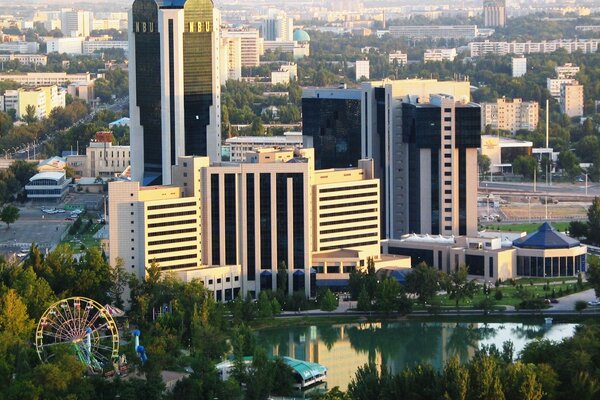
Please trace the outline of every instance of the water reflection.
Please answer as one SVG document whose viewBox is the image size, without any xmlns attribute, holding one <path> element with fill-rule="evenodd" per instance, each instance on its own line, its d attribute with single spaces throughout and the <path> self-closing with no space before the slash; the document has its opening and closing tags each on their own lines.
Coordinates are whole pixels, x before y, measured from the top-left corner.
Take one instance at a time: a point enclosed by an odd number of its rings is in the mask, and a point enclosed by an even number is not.
<svg viewBox="0 0 600 400">
<path fill-rule="evenodd" d="M 419 363 L 429 363 L 439 370 L 451 356 L 458 356 L 461 361 L 467 361 L 480 346 L 493 344 L 500 349 L 506 340 L 513 341 L 515 354 L 522 350 L 526 343 L 534 339 L 543 338 L 554 340 L 561 340 L 574 334 L 576 324 L 539 325 L 516 323 L 443 323 L 421 322 L 395 322 L 385 323 L 370 323 L 342 324 L 329 324 L 261 330 L 258 335 L 258 342 L 272 355 L 288 356 L 322 364 L 328 367 L 328 387 L 339 386 L 344 390 L 358 367 L 372 361 L 380 367 L 384 366 L 393 373 L 397 373 L 408 366 L 413 366 Z"/>
</svg>

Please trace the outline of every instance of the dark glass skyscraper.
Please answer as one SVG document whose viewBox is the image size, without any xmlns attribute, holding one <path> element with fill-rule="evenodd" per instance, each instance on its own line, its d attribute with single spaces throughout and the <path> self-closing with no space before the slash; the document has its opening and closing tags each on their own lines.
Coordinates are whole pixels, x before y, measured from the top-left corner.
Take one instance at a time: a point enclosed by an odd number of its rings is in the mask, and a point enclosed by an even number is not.
<svg viewBox="0 0 600 400">
<path fill-rule="evenodd" d="M 132 178 L 146 184 L 171 183 L 171 166 L 176 163 L 177 157 L 185 155 L 209 156 L 213 160 L 220 160 L 220 92 L 217 57 L 219 49 L 218 33 L 220 22 L 218 11 L 214 9 L 213 0 L 135 0 L 131 10 L 130 23 L 130 52 L 133 56 L 130 61 L 130 97 L 132 164 Z"/>
</svg>

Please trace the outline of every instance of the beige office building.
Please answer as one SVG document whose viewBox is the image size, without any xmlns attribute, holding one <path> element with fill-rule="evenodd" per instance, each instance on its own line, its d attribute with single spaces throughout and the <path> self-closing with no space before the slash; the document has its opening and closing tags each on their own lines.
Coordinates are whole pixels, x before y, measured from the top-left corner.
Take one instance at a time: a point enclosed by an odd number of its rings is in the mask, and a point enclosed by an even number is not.
<svg viewBox="0 0 600 400">
<path fill-rule="evenodd" d="M 22 85 L 31 86 L 35 86 L 54 85 L 63 86 L 69 83 L 76 82 L 90 82 L 91 78 L 89 73 L 68 74 L 65 72 L 31 72 L 24 74 L 0 74 L 0 81 L 8 81 L 6 80 L 14 81 Z"/>
<path fill-rule="evenodd" d="M 240 164 L 224 163 L 210 164 L 207 157 L 180 157 L 173 169 L 173 186 L 158 186 L 142 188 L 136 182 L 111 182 L 109 187 L 110 258 L 113 263 L 120 256 L 141 278 L 154 258 L 162 269 L 171 271 L 185 281 L 199 276 L 210 289 L 216 284 L 225 285 L 215 288 L 216 300 L 231 300 L 238 288 L 254 297 L 262 290 L 283 290 L 286 294 L 300 291 L 314 296 L 317 285 L 346 284 L 351 270 L 366 265 L 368 256 L 375 258 L 378 266 L 409 266 L 408 257 L 387 257 L 379 255 L 379 185 L 372 175 L 372 161 L 362 160 L 355 169 L 314 171 L 313 149 L 262 149 L 249 156 L 249 162 Z M 276 278 L 281 268 L 287 270 L 285 282 Z M 337 252 L 358 252 L 348 260 Z M 220 277 L 224 271 L 242 271 Z"/>
<path fill-rule="evenodd" d="M 519 130 L 525 130 L 532 131 L 537 128 L 539 120 L 539 106 L 537 102 L 523 102 L 522 99 L 517 98 L 513 100 L 509 100 L 504 98 L 500 98 L 494 103 L 481 103 L 481 116 L 482 132 L 488 124 L 492 129 L 506 130 L 514 133 Z"/>
<path fill-rule="evenodd" d="M 260 57 L 263 53 L 263 39 L 259 35 L 259 31 L 256 29 L 247 28 L 249 29 L 222 29 L 221 36 L 223 39 L 238 38 L 241 40 L 241 64 L 243 67 L 254 66 L 258 66 L 260 63 Z"/>
</svg>

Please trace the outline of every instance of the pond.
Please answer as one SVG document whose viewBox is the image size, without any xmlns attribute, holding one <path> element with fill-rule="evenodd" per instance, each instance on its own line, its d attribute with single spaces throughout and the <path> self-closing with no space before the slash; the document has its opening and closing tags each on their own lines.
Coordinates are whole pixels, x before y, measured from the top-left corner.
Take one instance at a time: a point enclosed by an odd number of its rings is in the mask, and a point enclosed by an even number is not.
<svg viewBox="0 0 600 400">
<path fill-rule="evenodd" d="M 516 355 L 532 340 L 544 338 L 557 341 L 574 335 L 577 324 L 529 324 L 514 322 L 508 323 L 436 322 L 399 321 L 338 324 L 324 324 L 305 326 L 294 326 L 260 330 L 257 339 L 259 345 L 267 350 L 268 355 L 279 356 L 286 356 L 322 364 L 328 368 L 327 387 L 339 386 L 344 391 L 358 367 L 369 362 L 386 367 L 393 373 L 398 373 L 406 367 L 413 366 L 419 363 L 429 363 L 439 370 L 450 357 L 457 356 L 464 362 L 473 356 L 476 349 L 484 345 L 494 345 L 500 349 L 505 341 L 512 341 Z"/>
</svg>

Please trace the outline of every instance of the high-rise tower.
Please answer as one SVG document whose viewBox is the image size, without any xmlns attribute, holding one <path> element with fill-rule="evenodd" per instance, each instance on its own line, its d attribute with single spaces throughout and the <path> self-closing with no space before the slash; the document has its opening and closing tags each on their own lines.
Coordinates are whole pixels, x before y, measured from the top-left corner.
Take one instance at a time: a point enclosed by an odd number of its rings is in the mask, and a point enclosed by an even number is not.
<svg viewBox="0 0 600 400">
<path fill-rule="evenodd" d="M 506 24 L 506 0 L 484 0 L 483 6 L 484 16 L 484 27 L 504 27 Z"/>
<path fill-rule="evenodd" d="M 132 179 L 141 181 L 145 185 L 158 183 L 171 184 L 171 166 L 176 164 L 178 157 L 188 155 L 208 156 L 214 160 L 220 160 L 220 94 L 219 69 L 219 35 L 220 17 L 211 0 L 135 0 L 130 13 L 129 23 L 130 83 L 131 153 Z"/>
</svg>

